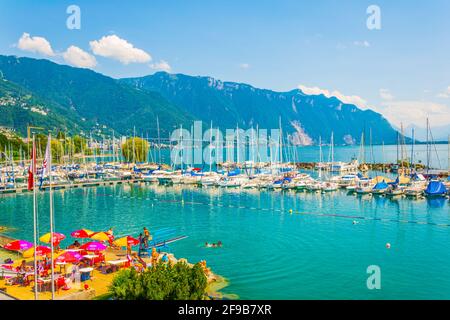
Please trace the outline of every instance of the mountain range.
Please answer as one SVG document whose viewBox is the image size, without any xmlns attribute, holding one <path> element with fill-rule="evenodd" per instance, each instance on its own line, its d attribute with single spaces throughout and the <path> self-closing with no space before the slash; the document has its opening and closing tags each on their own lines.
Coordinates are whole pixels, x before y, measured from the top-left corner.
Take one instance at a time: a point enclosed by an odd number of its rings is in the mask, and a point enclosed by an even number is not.
<svg viewBox="0 0 450 320">
<path fill-rule="evenodd" d="M 193 120 L 203 120 L 208 127 L 211 122 L 222 129 L 239 127 L 245 129 L 252 127 L 269 129 L 281 127 L 293 143 L 306 145 L 317 143 L 320 136 L 326 144 L 333 130 L 335 144 L 351 144 L 360 142 L 361 133 L 365 131 L 367 144 L 370 130 L 373 143 L 396 143 L 398 133 L 383 116 L 371 110 L 361 110 L 357 106 L 345 103 L 334 97 L 329 98 L 322 95 L 308 95 L 298 89 L 285 92 L 278 92 L 266 89 L 259 89 L 247 84 L 221 81 L 210 77 L 194 76 L 161 72 L 138 78 L 115 79 L 90 70 L 61 65 L 51 61 L 0 55 L 0 126 L 11 127 L 24 135 L 27 125 L 87 134 L 111 134 L 113 130 L 120 135 L 131 135 L 134 129 L 137 135 L 156 137 L 157 132 L 156 120 L 158 117 L 161 136 L 167 138 L 172 130 L 179 126 L 190 127 Z"/>
</svg>

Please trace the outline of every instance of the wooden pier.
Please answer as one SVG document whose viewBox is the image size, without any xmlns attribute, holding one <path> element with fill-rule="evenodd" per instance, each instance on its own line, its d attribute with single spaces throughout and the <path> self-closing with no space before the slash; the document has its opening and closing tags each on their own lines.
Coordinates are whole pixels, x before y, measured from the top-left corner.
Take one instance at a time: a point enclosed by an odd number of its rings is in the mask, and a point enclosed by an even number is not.
<svg viewBox="0 0 450 320">
<path fill-rule="evenodd" d="M 135 178 L 133 179 L 119 180 L 101 181 L 83 182 L 60 184 L 52 184 L 53 191 L 54 190 L 68 189 L 77 188 L 91 187 L 104 186 L 113 186 L 123 184 L 133 184 L 137 183 L 146 182 L 141 178 Z M 33 192 L 28 189 L 25 185 L 24 187 L 5 189 L 0 190 L 0 195 L 5 194 L 14 194 L 29 193 Z M 48 185 L 44 185 L 39 189 L 45 191 L 49 190 L 50 186 Z"/>
</svg>

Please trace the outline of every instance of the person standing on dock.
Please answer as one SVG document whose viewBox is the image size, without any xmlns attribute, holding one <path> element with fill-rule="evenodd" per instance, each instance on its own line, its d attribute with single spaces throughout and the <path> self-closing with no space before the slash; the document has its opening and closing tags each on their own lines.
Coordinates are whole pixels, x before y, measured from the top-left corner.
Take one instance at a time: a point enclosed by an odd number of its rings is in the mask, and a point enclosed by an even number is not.
<svg viewBox="0 0 450 320">
<path fill-rule="evenodd" d="M 141 253 L 143 249 L 143 241 L 144 243 L 143 235 L 144 234 L 140 233 L 138 238 L 139 242 L 139 246 L 138 255 L 140 258 L 141 254 Z"/>
<path fill-rule="evenodd" d="M 144 232 L 144 242 L 145 248 L 148 248 L 149 244 L 148 246 L 148 241 L 151 240 L 151 236 L 149 230 L 145 227 L 143 228 Z"/>
</svg>

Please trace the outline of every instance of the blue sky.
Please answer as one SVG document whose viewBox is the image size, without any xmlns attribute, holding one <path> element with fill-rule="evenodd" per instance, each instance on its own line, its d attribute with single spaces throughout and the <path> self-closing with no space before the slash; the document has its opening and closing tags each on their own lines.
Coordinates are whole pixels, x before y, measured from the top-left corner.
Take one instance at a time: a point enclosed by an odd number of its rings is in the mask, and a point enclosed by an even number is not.
<svg viewBox="0 0 450 320">
<path fill-rule="evenodd" d="M 242 1 L 172 0 L 130 1 L 0 1 L 0 54 L 46 58 L 59 63 L 76 65 L 82 55 L 91 69 L 113 77 L 143 76 L 162 69 L 175 73 L 210 76 L 223 80 L 249 83 L 257 87 L 284 91 L 300 87 L 311 93 L 323 93 L 336 96 L 365 108 L 371 108 L 381 113 L 393 123 L 424 125 L 426 115 L 434 126 L 450 126 L 450 2 L 446 0 L 416 1 L 397 0 L 393 1 L 333 1 L 329 0 L 307 1 Z M 369 30 L 366 26 L 367 6 L 377 4 L 381 10 L 381 30 Z M 70 30 L 66 27 L 67 7 L 74 4 L 81 8 L 81 30 Z M 119 52 L 108 52 L 117 40 L 133 47 L 128 58 L 126 48 Z M 44 50 L 31 52 L 40 43 L 35 37 L 45 38 L 52 50 L 50 55 Z M 29 35 L 27 45 L 18 45 L 25 32 Z M 65 58 L 64 54 L 70 46 L 78 47 L 70 52 L 73 59 Z"/>
</svg>

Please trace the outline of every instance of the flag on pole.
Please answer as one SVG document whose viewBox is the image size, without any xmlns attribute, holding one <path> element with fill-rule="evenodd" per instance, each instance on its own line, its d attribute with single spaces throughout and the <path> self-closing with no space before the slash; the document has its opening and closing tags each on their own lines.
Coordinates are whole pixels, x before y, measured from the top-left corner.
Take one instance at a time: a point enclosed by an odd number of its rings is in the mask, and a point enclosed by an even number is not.
<svg viewBox="0 0 450 320">
<path fill-rule="evenodd" d="M 43 161 L 41 178 L 40 185 L 41 188 L 42 186 L 43 180 L 45 175 L 50 175 L 51 171 L 51 165 L 52 167 L 51 161 L 52 157 L 51 152 L 51 137 L 49 133 L 47 145 L 46 147 L 45 156 Z"/>
<path fill-rule="evenodd" d="M 36 151 L 35 142 L 33 139 L 33 145 L 32 150 L 31 161 L 30 166 L 28 170 L 28 190 L 32 190 L 34 187 L 34 177 L 36 173 Z"/>
</svg>

